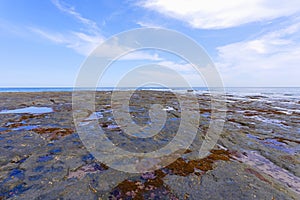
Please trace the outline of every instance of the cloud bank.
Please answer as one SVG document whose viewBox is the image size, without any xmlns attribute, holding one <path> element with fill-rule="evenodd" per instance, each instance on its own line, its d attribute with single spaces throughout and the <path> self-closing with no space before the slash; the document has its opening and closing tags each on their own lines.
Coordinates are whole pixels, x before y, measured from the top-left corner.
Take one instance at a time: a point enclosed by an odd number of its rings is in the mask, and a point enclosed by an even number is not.
<svg viewBox="0 0 300 200">
<path fill-rule="evenodd" d="M 248 23 L 269 20 L 281 17 L 290 16 L 300 11 L 300 0 L 294 0 L 287 1 L 279 0 L 232 0 L 228 1 L 218 0 L 177 0 L 149 0 L 140 3 L 140 6 L 160 13 L 168 17 L 176 19 L 186 23 L 195 28 L 210 29 L 217 29 L 228 28 L 242 25 Z"/>
<path fill-rule="evenodd" d="M 236 86 L 259 86 L 263 85 L 268 86 L 300 86 L 300 81 L 299 77 L 300 71 L 300 22 L 298 22 L 281 28 L 275 31 L 266 33 L 253 39 L 230 44 L 216 48 L 218 52 L 217 64 L 223 76 L 225 83 Z"/>
</svg>

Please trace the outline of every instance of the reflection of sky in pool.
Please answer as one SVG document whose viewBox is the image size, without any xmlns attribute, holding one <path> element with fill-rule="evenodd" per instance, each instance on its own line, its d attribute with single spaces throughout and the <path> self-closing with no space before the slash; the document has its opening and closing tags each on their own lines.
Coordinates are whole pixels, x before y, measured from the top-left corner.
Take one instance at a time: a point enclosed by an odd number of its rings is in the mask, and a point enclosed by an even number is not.
<svg viewBox="0 0 300 200">
<path fill-rule="evenodd" d="M 17 114 L 22 113 L 37 114 L 41 114 L 46 113 L 53 112 L 53 109 L 49 107 L 35 107 L 31 106 L 33 107 L 22 108 L 20 109 L 8 110 L 4 110 L 0 111 L 0 114 Z"/>
<path fill-rule="evenodd" d="M 19 130 L 31 130 L 39 127 L 35 125 L 30 125 L 26 126 L 22 126 L 15 128 L 11 129 L 16 131 Z"/>
<path fill-rule="evenodd" d="M 253 139 L 264 145 L 278 150 L 284 152 L 291 154 L 294 154 L 300 150 L 300 147 L 296 147 L 288 146 L 286 143 L 278 141 L 277 139 L 269 138 L 261 139 L 260 137 L 252 135 L 253 134 L 247 134 L 247 137 L 251 139 Z"/>
</svg>

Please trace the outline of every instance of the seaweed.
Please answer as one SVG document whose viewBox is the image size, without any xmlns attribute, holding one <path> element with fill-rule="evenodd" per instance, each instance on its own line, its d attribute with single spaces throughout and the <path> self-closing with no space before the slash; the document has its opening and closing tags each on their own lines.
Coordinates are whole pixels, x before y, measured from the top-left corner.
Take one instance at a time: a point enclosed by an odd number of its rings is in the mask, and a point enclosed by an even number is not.
<svg viewBox="0 0 300 200">
<path fill-rule="evenodd" d="M 145 195 L 147 195 L 150 193 L 153 195 L 158 192 L 163 192 L 173 197 L 173 199 L 177 199 L 171 192 L 170 188 L 164 184 L 163 178 L 168 174 L 172 174 L 180 176 L 187 176 L 193 174 L 200 176 L 207 171 L 212 170 L 214 162 L 220 160 L 226 161 L 230 160 L 230 153 L 226 150 L 221 149 L 219 150 L 211 150 L 211 154 L 203 159 L 195 160 L 190 160 L 190 161 L 179 158 L 169 165 L 161 169 L 157 170 L 153 172 L 148 172 L 141 175 L 140 180 L 125 180 L 117 185 L 112 191 L 111 195 L 118 199 L 127 199 L 127 198 L 139 200 L 140 199 L 145 199 Z M 196 169 L 203 171 L 203 173 L 199 173 Z M 186 153 L 190 153 L 190 150 L 187 150 Z"/>
<path fill-rule="evenodd" d="M 39 134 L 43 135 L 45 134 L 50 141 L 54 140 L 58 140 L 60 138 L 74 133 L 74 130 L 70 128 L 36 128 L 31 131 L 33 131 Z"/>
</svg>

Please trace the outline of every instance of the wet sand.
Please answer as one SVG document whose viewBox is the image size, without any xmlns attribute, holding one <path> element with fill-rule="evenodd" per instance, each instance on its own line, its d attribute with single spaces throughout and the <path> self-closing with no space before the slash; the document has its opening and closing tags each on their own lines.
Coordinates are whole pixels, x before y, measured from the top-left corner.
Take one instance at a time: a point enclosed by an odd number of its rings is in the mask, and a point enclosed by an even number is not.
<svg viewBox="0 0 300 200">
<path fill-rule="evenodd" d="M 195 94 L 198 98 L 200 121 L 197 135 L 191 146 L 173 163 L 158 170 L 141 174 L 131 174 L 115 170 L 98 161 L 87 150 L 80 139 L 73 122 L 72 109 L 72 95 L 70 92 L 0 93 L 0 199 L 157 199 L 300 199 L 300 99 L 288 97 L 248 96 L 226 95 L 227 112 L 224 128 L 216 145 L 205 158 L 195 159 L 194 154 L 199 150 L 211 119 L 210 96 L 206 94 Z M 86 123 L 96 117 L 101 127 L 106 131 L 109 138 L 121 148 L 129 151 L 140 150 L 150 151 L 166 144 L 173 138 L 180 121 L 180 106 L 175 96 L 171 92 L 161 91 L 137 91 L 130 102 L 132 119 L 137 125 L 144 126 L 150 123 L 149 118 L 149 109 L 151 104 L 160 103 L 167 114 L 167 121 L 161 134 L 143 144 L 140 140 L 130 140 L 121 132 L 122 128 L 115 123 L 111 110 L 110 92 L 97 92 L 96 99 L 96 113 L 88 113 Z M 188 102 L 190 93 L 180 94 Z"/>
</svg>

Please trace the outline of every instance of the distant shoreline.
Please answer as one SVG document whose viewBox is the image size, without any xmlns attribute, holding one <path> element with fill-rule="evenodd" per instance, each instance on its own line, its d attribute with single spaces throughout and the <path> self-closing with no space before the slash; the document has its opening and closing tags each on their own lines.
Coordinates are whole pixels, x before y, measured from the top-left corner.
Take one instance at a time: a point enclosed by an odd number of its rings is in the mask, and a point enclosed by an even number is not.
<svg viewBox="0 0 300 200">
<path fill-rule="evenodd" d="M 274 97 L 279 98 L 277 97 L 290 98 L 300 98 L 300 87 L 226 87 L 222 89 L 226 95 L 241 96 L 259 96 Z M 155 87 L 142 87 L 138 88 L 128 87 L 117 88 L 111 87 L 100 87 L 95 90 L 98 92 L 105 91 L 103 92 L 116 91 L 142 90 L 149 91 L 169 91 L 177 93 L 190 93 L 201 94 L 210 93 L 209 89 L 205 87 L 184 88 L 184 87 L 169 88 Z M 27 88 L 0 88 L 0 94 L 3 93 L 36 93 L 40 92 L 44 93 L 51 92 L 69 92 L 78 91 L 78 88 L 76 89 L 69 87 L 64 88 L 64 87 L 57 88 L 53 87 L 54 88 L 49 87 L 33 88 Z M 89 88 L 83 88 L 83 91 L 95 91 L 94 88 L 87 89 Z"/>
</svg>

